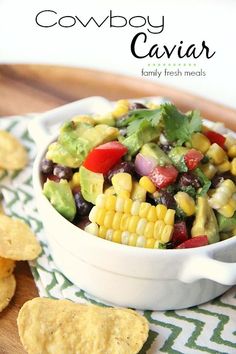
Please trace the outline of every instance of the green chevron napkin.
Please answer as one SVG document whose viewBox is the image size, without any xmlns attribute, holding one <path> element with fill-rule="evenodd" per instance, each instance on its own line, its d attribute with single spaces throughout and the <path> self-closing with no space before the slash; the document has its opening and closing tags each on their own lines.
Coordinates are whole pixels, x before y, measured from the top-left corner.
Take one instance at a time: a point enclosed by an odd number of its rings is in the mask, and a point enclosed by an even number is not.
<svg viewBox="0 0 236 354">
<path fill-rule="evenodd" d="M 208 303 L 185 310 L 157 312 L 147 311 L 138 311 L 145 315 L 150 324 L 150 332 L 149 337 L 141 352 L 143 354 L 166 353 L 175 354 L 180 353 L 189 354 L 204 353 L 225 354 L 236 353 L 236 287 L 232 287 L 229 291 L 222 296 Z M 0 192 L 4 199 L 4 207 L 7 214 L 11 216 L 21 218 L 28 222 L 40 241 L 43 251 L 40 257 L 34 262 L 29 262 L 40 296 L 56 298 L 60 299 L 65 298 L 82 303 L 92 303 L 104 306 L 108 305 L 81 290 L 69 281 L 56 267 L 51 256 L 48 248 L 47 241 L 40 218 L 36 208 L 32 183 L 32 164 L 36 153 L 35 146 L 28 134 L 27 125 L 31 116 L 23 117 L 13 117 L 5 119 L 0 119 L 0 129 L 4 129 L 9 131 L 20 139 L 28 151 L 30 158 L 29 166 L 23 171 L 15 173 L 3 172 L 0 176 Z"/>
</svg>

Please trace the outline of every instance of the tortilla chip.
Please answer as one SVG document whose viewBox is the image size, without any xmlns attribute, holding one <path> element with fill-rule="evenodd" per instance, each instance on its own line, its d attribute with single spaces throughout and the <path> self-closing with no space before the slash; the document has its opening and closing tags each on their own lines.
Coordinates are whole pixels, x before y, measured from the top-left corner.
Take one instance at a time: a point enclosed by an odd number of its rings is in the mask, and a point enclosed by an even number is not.
<svg viewBox="0 0 236 354">
<path fill-rule="evenodd" d="M 25 149 L 21 143 L 11 134 L 9 132 L 0 130 L 0 168 L 2 168 L 8 170 L 16 170 L 21 169 L 25 167 L 27 163 L 27 153 Z"/>
<path fill-rule="evenodd" d="M 15 262 L 12 260 L 0 257 L 0 279 L 2 278 L 9 277 L 12 273 L 13 271 L 15 266 Z"/>
<path fill-rule="evenodd" d="M 7 307 L 13 296 L 15 292 L 16 284 L 15 278 L 12 274 L 10 277 L 5 277 L 7 278 L 0 279 L 0 312 Z"/>
<path fill-rule="evenodd" d="M 0 214 L 0 256 L 4 258 L 15 260 L 32 260 L 36 258 L 41 252 L 41 248 L 36 238 L 32 232 L 28 225 L 21 220 L 11 218 L 5 215 Z"/>
<path fill-rule="evenodd" d="M 112 308 L 105 308 L 92 305 L 76 304 L 67 300 L 55 300 L 43 298 L 36 298 L 25 303 L 19 313 L 17 321 L 20 338 L 24 347 L 29 354 L 63 354 L 67 353 L 74 354 L 134 354 L 139 352 L 147 338 L 148 334 L 148 323 L 145 318 L 132 310 Z"/>
</svg>

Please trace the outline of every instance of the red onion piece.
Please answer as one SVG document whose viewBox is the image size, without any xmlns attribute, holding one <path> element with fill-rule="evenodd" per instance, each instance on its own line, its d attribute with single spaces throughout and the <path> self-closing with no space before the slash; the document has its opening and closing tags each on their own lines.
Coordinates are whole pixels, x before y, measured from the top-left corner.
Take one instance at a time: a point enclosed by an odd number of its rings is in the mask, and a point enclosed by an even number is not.
<svg viewBox="0 0 236 354">
<path fill-rule="evenodd" d="M 145 156 L 140 153 L 136 155 L 135 162 L 135 169 L 138 174 L 142 176 L 148 176 L 157 165 L 157 160 L 156 162 L 155 158 L 149 156 Z"/>
</svg>

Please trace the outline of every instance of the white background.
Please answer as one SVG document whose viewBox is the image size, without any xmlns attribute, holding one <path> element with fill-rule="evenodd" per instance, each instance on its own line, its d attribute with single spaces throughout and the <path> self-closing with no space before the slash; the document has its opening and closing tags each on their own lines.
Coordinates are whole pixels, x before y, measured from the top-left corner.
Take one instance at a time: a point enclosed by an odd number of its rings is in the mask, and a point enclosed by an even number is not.
<svg viewBox="0 0 236 354">
<path fill-rule="evenodd" d="M 47 63 L 86 67 L 126 74 L 137 77 L 141 77 L 141 67 L 148 68 L 148 63 L 197 63 L 195 70 L 202 68 L 207 73 L 206 77 L 173 77 L 151 78 L 159 82 L 181 88 L 236 108 L 236 0 L 230 0 L 109 0 L 62 0 L 0 0 L 0 63 Z M 133 57 L 130 51 L 130 43 L 134 35 L 141 30 L 129 27 L 121 28 L 109 28 L 109 22 L 99 29 L 93 24 L 84 29 L 78 24 L 71 28 L 63 28 L 56 26 L 47 29 L 39 27 L 35 22 L 35 17 L 38 12 L 49 8 L 59 14 L 54 16 L 56 20 L 65 15 L 78 16 L 84 21 L 93 15 L 99 22 L 108 15 L 111 8 L 114 15 L 122 15 L 128 18 L 136 15 L 149 16 L 151 21 L 155 24 L 161 24 L 161 16 L 165 15 L 165 30 L 160 34 L 149 36 L 148 43 L 145 47 L 147 51 L 151 44 L 159 43 L 161 45 L 165 44 L 170 47 L 182 40 L 188 45 L 195 43 L 199 46 L 204 39 L 212 51 L 216 51 L 215 56 L 209 60 L 203 58 L 182 60 L 175 58 L 171 60 L 137 59 Z"/>
</svg>

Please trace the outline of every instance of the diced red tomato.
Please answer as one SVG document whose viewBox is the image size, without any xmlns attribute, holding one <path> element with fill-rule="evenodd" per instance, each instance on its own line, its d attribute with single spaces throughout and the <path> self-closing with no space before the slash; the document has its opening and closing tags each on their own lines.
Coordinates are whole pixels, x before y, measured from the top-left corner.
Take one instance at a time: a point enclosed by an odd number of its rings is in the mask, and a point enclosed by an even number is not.
<svg viewBox="0 0 236 354">
<path fill-rule="evenodd" d="M 208 245 L 208 237 L 204 235 L 202 236 L 197 236 L 187 240 L 176 247 L 178 249 L 193 248 Z"/>
<path fill-rule="evenodd" d="M 149 175 L 149 177 L 157 188 L 164 188 L 171 184 L 175 182 L 178 175 L 178 172 L 174 166 L 164 166 L 166 167 L 160 166 L 156 166 Z"/>
<path fill-rule="evenodd" d="M 174 224 L 174 230 L 171 241 L 174 245 L 174 246 L 178 246 L 179 245 L 187 240 L 188 240 L 188 236 L 187 232 L 186 223 L 183 221 Z"/>
<path fill-rule="evenodd" d="M 124 145 L 117 141 L 111 141 L 113 142 L 106 143 L 99 146 L 93 149 L 88 155 L 83 164 L 84 167 L 94 172 L 106 174 L 120 159 L 123 156 L 127 153 L 127 149 Z"/>
<path fill-rule="evenodd" d="M 203 159 L 204 155 L 199 151 L 195 149 L 191 149 L 184 155 L 184 159 L 185 163 L 190 171 L 196 168 L 201 160 Z"/>
<path fill-rule="evenodd" d="M 223 148 L 224 148 L 224 146 L 226 138 L 222 135 L 214 131 L 210 130 L 209 130 L 205 132 L 204 133 L 213 145 L 213 143 L 216 143 Z"/>
</svg>

